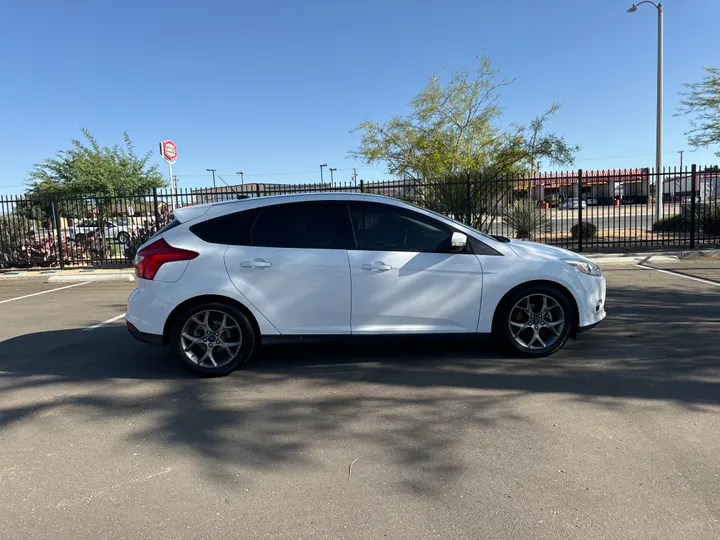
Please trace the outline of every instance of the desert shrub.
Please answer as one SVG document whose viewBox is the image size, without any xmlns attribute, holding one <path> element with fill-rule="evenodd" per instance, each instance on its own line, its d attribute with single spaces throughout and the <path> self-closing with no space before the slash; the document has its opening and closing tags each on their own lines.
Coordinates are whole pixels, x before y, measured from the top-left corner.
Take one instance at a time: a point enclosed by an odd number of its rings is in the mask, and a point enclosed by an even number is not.
<svg viewBox="0 0 720 540">
<path fill-rule="evenodd" d="M 586 222 L 582 223 L 581 233 L 582 239 L 587 240 L 594 239 L 597 235 L 597 226 L 592 223 Z M 580 225 L 579 223 L 572 226 L 570 230 L 573 239 L 577 240 L 580 232 Z"/>
<path fill-rule="evenodd" d="M 516 238 L 527 239 L 533 239 L 538 233 L 547 231 L 549 226 L 549 220 L 547 214 L 544 209 L 540 207 L 536 201 L 526 200 L 517 200 L 505 211 L 504 218 L 505 222 L 516 231 Z"/>
<path fill-rule="evenodd" d="M 678 214 L 676 215 L 663 218 L 653 223 L 652 230 L 655 232 L 682 232 L 689 229 L 690 225 L 690 219 L 685 215 Z"/>
</svg>

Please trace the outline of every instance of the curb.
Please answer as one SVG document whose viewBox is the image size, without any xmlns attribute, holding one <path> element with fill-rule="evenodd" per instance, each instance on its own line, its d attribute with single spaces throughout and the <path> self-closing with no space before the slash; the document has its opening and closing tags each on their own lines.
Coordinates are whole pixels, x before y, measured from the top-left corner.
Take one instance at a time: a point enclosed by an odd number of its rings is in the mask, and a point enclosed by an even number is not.
<svg viewBox="0 0 720 540">
<path fill-rule="evenodd" d="M 684 260 L 700 258 L 720 258 L 720 250 L 705 250 L 703 251 L 665 252 L 631 253 L 623 254 L 588 254 L 583 256 L 600 265 L 630 265 L 653 262 L 660 263 L 676 263 Z"/>
<path fill-rule="evenodd" d="M 116 282 L 120 281 L 125 282 L 135 282 L 134 274 L 130 273 L 115 273 L 113 274 L 77 274 L 55 275 L 50 276 L 47 281 L 49 283 L 68 283 L 91 282 Z"/>
</svg>

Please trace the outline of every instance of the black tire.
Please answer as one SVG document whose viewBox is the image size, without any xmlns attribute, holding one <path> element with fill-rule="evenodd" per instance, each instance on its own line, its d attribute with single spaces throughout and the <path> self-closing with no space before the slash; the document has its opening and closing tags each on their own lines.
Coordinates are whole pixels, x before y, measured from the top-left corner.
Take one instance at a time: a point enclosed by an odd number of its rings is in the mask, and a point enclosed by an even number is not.
<svg viewBox="0 0 720 540">
<path fill-rule="evenodd" d="M 245 364 L 249 359 L 254 351 L 256 340 L 256 334 L 253 326 L 243 312 L 235 307 L 228 304 L 217 302 L 208 302 L 184 308 L 175 318 L 170 335 L 170 343 L 177 356 L 185 367 L 195 374 L 204 377 L 218 377 L 227 375 Z M 210 326 L 216 326 L 222 313 L 232 318 L 237 324 L 241 344 L 235 356 L 225 363 L 216 367 L 209 365 L 200 365 L 186 354 L 183 344 L 183 333 L 186 323 L 191 324 L 194 316 L 205 312 L 213 312 L 215 321 L 210 321 Z M 191 349 L 191 354 L 201 355 L 208 348 L 203 343 L 199 343 Z M 222 353 L 225 349 L 220 347 Z"/>
<path fill-rule="evenodd" d="M 117 238 L 118 242 L 124 245 L 128 243 L 130 239 L 130 235 L 126 232 L 122 231 L 118 233 Z"/>
<path fill-rule="evenodd" d="M 494 323 L 494 333 L 512 354 L 532 358 L 546 357 L 554 353 L 565 345 L 573 330 L 576 323 L 574 310 L 566 295 L 557 288 L 549 285 L 530 285 L 519 290 L 507 297 L 499 308 Z M 544 335 L 558 338 L 546 347 L 531 349 L 523 346 L 512 333 L 510 317 L 513 313 L 513 308 L 527 297 L 537 295 L 539 296 L 530 300 L 537 303 L 539 298 L 543 295 L 553 299 L 561 310 L 564 318 L 564 323 L 557 337 L 550 333 L 550 329 L 539 328 L 540 336 Z M 529 332 L 534 332 L 533 327 L 528 325 L 526 334 L 520 335 L 521 340 L 527 338 Z M 559 312 L 554 310 L 555 316 L 547 320 L 551 322 L 556 322 L 560 319 L 556 316 Z M 540 322 L 545 327 L 544 321 Z M 520 323 L 526 323 L 522 319 Z M 539 311 L 537 308 L 532 311 Z"/>
</svg>

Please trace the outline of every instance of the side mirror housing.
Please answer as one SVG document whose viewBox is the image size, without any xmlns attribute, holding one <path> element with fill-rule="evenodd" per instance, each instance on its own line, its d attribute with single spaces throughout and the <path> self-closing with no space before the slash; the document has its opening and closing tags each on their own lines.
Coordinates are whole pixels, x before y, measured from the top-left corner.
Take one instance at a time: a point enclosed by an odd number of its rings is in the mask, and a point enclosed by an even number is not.
<svg viewBox="0 0 720 540">
<path fill-rule="evenodd" d="M 468 240 L 467 235 L 456 231 L 452 233 L 451 240 L 451 251 L 455 252 L 459 252 L 464 251 L 467 245 Z"/>
</svg>

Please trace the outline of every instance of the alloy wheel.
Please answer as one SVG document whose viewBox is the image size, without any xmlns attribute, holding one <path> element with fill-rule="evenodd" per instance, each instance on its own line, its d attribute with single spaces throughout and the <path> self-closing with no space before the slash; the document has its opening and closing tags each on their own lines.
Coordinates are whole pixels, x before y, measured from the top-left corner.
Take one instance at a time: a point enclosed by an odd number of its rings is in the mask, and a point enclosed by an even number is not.
<svg viewBox="0 0 720 540">
<path fill-rule="evenodd" d="M 205 310 L 196 313 L 186 321 L 181 333 L 181 344 L 183 352 L 189 360 L 200 367 L 217 368 L 225 366 L 235 358 L 240 350 L 242 343 L 242 331 L 237 321 L 230 315 L 224 312 L 216 310 Z"/>
<path fill-rule="evenodd" d="M 562 335 L 566 319 L 564 311 L 558 302 L 551 296 L 544 294 L 529 294 L 518 301 L 510 312 L 509 323 L 510 332 L 515 342 L 525 349 L 535 351 L 547 349 L 553 346 Z"/>
</svg>

